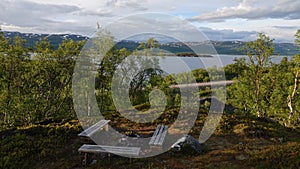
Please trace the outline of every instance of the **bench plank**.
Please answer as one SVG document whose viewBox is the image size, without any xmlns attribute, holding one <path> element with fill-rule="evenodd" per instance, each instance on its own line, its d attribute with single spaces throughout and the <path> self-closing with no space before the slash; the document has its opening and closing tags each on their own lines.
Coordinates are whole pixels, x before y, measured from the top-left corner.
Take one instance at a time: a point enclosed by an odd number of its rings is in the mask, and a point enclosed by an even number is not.
<svg viewBox="0 0 300 169">
<path fill-rule="evenodd" d="M 100 129 L 102 128 L 110 122 L 110 120 L 100 120 L 100 121 L 93 125 L 88 128 L 79 134 L 78 135 L 78 136 L 83 137 L 90 137 L 96 132 Z"/>
<path fill-rule="evenodd" d="M 154 133 L 151 138 L 150 142 L 148 143 L 151 145 L 153 145 L 155 141 L 161 127 L 161 125 L 158 125 Z"/>
<path fill-rule="evenodd" d="M 162 125 L 159 129 L 159 131 L 157 135 L 155 136 L 155 140 L 153 144 L 156 145 L 158 145 L 158 143 L 161 137 L 164 130 L 164 126 Z"/>
<path fill-rule="evenodd" d="M 160 146 L 162 146 L 165 138 L 168 131 L 168 126 L 162 125 L 158 125 L 149 143 L 149 145 Z"/>
<path fill-rule="evenodd" d="M 78 150 L 79 152 L 90 153 L 111 153 L 121 155 L 130 155 L 135 156 L 139 155 L 140 149 L 142 148 L 136 147 L 127 147 L 113 146 L 95 145 L 83 144 Z"/>
<path fill-rule="evenodd" d="M 158 141 L 153 144 L 158 145 L 163 145 L 163 143 L 165 139 L 166 135 L 168 131 L 168 126 L 165 126 L 163 131 L 160 136 Z"/>
</svg>

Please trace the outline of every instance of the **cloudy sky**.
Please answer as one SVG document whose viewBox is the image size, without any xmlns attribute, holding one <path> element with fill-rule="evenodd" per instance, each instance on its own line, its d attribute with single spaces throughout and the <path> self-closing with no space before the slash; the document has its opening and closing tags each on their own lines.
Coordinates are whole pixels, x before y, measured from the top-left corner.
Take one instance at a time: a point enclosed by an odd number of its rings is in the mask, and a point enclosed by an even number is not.
<svg viewBox="0 0 300 169">
<path fill-rule="evenodd" d="M 192 0 L 146 0 L 142 1 L 138 0 L 45 0 L 1 0 L 0 7 L 0 28 L 5 31 L 14 31 L 38 33 L 67 33 L 80 34 L 90 36 L 96 31 L 97 22 L 104 26 L 118 19 L 128 15 L 147 12 L 161 12 L 176 16 L 185 19 L 204 32 L 209 39 L 216 40 L 243 40 L 241 41 L 253 40 L 258 32 L 265 33 L 277 41 L 284 42 L 293 42 L 296 30 L 300 28 L 300 0 L 274 0 L 270 1 L 256 0 L 212 0 L 208 1 Z"/>
</svg>

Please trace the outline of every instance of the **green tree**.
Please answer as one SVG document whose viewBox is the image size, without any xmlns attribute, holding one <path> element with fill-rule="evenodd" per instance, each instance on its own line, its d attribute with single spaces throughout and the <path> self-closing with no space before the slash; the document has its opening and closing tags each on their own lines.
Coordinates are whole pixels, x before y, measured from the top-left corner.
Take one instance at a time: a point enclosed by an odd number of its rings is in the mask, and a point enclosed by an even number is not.
<svg viewBox="0 0 300 169">
<path fill-rule="evenodd" d="M 3 123 L 10 126 L 17 125 L 26 125 L 46 121 L 65 118 L 74 117 L 71 90 L 71 80 L 73 73 L 75 56 L 79 54 L 84 42 L 75 42 L 71 40 L 66 40 L 61 43 L 56 51 L 54 50 L 47 39 L 42 39 L 36 43 L 35 48 L 31 53 L 25 46 L 26 42 L 19 37 L 15 37 L 13 40 L 7 39 L 4 36 L 2 32 L 0 35 L 0 83 L 0 90 L 1 94 L 0 99 L 0 105 L 2 109 L 0 111 L 0 118 Z"/>
<path fill-rule="evenodd" d="M 149 49 L 158 48 L 159 48 L 160 44 L 159 43 L 156 39 L 153 38 L 149 38 L 147 41 L 147 46 Z"/>
<path fill-rule="evenodd" d="M 126 49 L 127 48 L 117 49 L 114 45 L 113 38 L 108 31 L 103 29 L 99 29 L 96 37 L 92 39 L 94 45 L 87 51 L 91 56 L 91 53 L 99 51 L 102 55 L 101 62 L 98 63 L 97 67 L 96 82 L 95 86 L 97 90 L 96 92 L 98 103 L 100 110 L 106 112 L 110 110 L 114 109 L 111 93 L 112 81 L 113 77 L 118 76 L 121 83 L 126 84 L 130 84 L 129 88 L 129 92 L 130 98 L 133 104 L 138 104 L 143 103 L 148 101 L 147 95 L 148 95 L 150 90 L 151 90 L 149 86 L 153 87 L 158 80 L 157 76 L 162 72 L 157 69 L 148 69 L 137 72 L 141 67 L 149 65 L 158 65 L 158 60 L 153 56 L 152 49 L 157 48 L 159 45 L 158 41 L 153 38 L 151 38 L 147 41 L 147 45 L 145 42 L 141 42 L 139 46 L 132 52 Z M 122 69 L 122 73 L 126 73 L 128 75 L 118 74 L 114 71 Z M 103 48 L 104 52 L 100 47 L 98 50 L 97 46 L 107 46 Z M 133 79 L 126 78 L 129 74 Z M 127 59 L 126 63 L 122 62 Z M 152 85 L 148 85 L 148 83 L 152 83 Z M 132 58 L 128 56 L 133 56 Z"/>
<path fill-rule="evenodd" d="M 295 55 L 297 56 L 294 56 L 290 63 L 286 72 L 286 78 L 289 78 L 290 82 L 288 87 L 286 88 L 287 94 L 286 100 L 287 102 L 287 106 L 289 110 L 289 112 L 286 126 L 291 126 L 292 122 L 296 120 L 298 115 L 298 119 L 299 118 L 299 114 L 297 114 L 297 102 L 299 105 L 299 83 L 300 59 L 300 55 Z M 300 29 L 296 32 L 295 37 L 295 44 L 297 44 L 300 48 Z"/>
<path fill-rule="evenodd" d="M 0 62 L 1 71 L 1 75 L 0 79 L 1 83 L 1 101 L 2 112 L 1 112 L 4 123 L 8 125 L 20 124 L 21 121 L 27 121 L 26 115 L 22 103 L 24 99 L 24 91 L 23 89 L 25 85 L 25 79 L 26 66 L 30 56 L 27 49 L 24 48 L 25 42 L 24 40 L 17 36 L 12 40 L 12 43 L 9 43 L 9 39 L 6 39 L 2 33 L 0 40 L 2 41 L 0 42 L 2 47 L 0 47 L 1 52 L 0 56 L 1 64 Z"/>
<path fill-rule="evenodd" d="M 291 66 L 290 71 L 292 75 L 293 82 L 291 86 L 288 88 L 288 92 L 287 103 L 289 110 L 288 122 L 288 126 L 290 126 L 293 118 L 296 114 L 295 113 L 295 103 L 297 99 L 297 91 L 299 87 L 299 82 L 300 60 L 300 55 L 296 55 L 292 60 L 291 62 Z"/>
<path fill-rule="evenodd" d="M 297 44 L 300 48 L 300 29 L 298 29 L 295 35 L 295 44 Z"/>
<path fill-rule="evenodd" d="M 267 116 L 267 111 L 269 98 L 268 94 L 271 86 L 267 85 L 269 80 L 265 77 L 271 63 L 270 58 L 274 52 L 273 42 L 270 38 L 265 35 L 260 33 L 257 40 L 250 42 L 246 43 L 242 50 L 247 54 L 248 58 L 247 66 L 245 68 L 243 72 L 237 79 L 237 83 L 233 85 L 231 89 L 233 98 L 233 104 L 240 108 L 244 109 L 244 110 L 257 115 L 258 117 L 262 117 Z"/>
<path fill-rule="evenodd" d="M 224 68 L 225 73 L 226 77 L 227 80 L 231 80 L 238 77 L 238 75 L 242 73 L 246 68 L 247 67 L 245 58 L 235 58 L 233 64 L 226 65 Z"/>
</svg>

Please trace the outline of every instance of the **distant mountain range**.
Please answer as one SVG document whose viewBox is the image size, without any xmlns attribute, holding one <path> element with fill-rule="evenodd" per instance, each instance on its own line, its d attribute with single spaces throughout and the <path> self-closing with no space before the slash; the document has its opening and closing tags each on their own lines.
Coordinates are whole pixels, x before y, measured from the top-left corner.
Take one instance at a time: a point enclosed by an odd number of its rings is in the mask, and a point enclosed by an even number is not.
<svg viewBox="0 0 300 169">
<path fill-rule="evenodd" d="M 11 32 L 5 32 L 4 30 L 4 35 L 9 38 L 13 39 L 16 36 L 18 36 L 26 40 L 26 46 L 30 48 L 32 48 L 36 45 L 34 44 L 41 39 L 46 37 L 49 41 L 51 45 L 55 48 L 57 48 L 62 41 L 66 39 L 71 39 L 75 41 L 86 40 L 89 38 L 84 36 L 79 35 L 67 34 L 37 34 L 29 33 Z"/>
<path fill-rule="evenodd" d="M 208 41 L 204 42 L 184 42 L 186 43 L 178 42 L 170 42 L 161 44 L 160 48 L 169 52 L 178 54 L 179 53 L 193 53 L 192 49 L 190 48 L 196 49 L 196 53 L 212 54 L 216 52 L 215 51 L 213 51 L 212 45 L 214 47 L 218 54 L 235 55 L 243 55 L 244 53 L 240 50 L 246 43 L 247 42 L 237 41 Z M 274 43 L 274 49 L 275 47 L 274 55 L 288 56 L 292 56 L 300 53 L 298 46 L 297 46 L 293 43 Z M 124 47 L 128 49 L 135 49 L 138 47 L 139 43 L 138 41 L 121 41 L 116 45 L 120 48 Z"/>
<path fill-rule="evenodd" d="M 245 45 L 246 42 L 238 41 L 217 41 L 195 42 L 184 42 L 186 43 L 178 42 L 170 42 L 171 37 L 160 43 L 162 43 L 160 48 L 167 51 L 171 53 L 190 53 L 193 51 L 189 48 L 191 47 L 195 48 L 203 53 L 212 53 L 206 50 L 212 50 L 211 45 L 213 45 L 216 50 L 219 54 L 237 55 L 241 55 L 243 54 L 240 50 L 241 47 Z M 42 38 L 47 37 L 53 47 L 57 48 L 60 43 L 65 39 L 71 39 L 75 41 L 88 40 L 89 38 L 85 36 L 80 35 L 68 34 L 35 34 L 31 33 L 9 32 L 4 32 L 5 36 L 11 38 L 16 37 L 14 36 L 19 36 L 27 41 L 26 45 L 30 48 L 33 48 L 35 44 L 38 40 Z M 282 55 L 286 56 L 298 54 L 299 53 L 299 49 L 295 44 L 291 43 L 274 43 L 275 49 L 274 55 Z M 136 49 L 138 47 L 140 39 L 136 39 L 132 38 L 130 39 L 121 41 L 116 45 L 119 49 L 124 47 L 130 50 Z M 160 42 L 161 37 L 157 38 Z"/>
</svg>

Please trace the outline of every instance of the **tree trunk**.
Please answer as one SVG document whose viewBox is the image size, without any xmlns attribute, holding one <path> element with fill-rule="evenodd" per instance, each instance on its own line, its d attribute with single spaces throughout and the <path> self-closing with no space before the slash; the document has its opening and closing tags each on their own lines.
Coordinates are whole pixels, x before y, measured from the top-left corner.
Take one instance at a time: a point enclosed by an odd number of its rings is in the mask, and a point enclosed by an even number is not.
<svg viewBox="0 0 300 169">
<path fill-rule="evenodd" d="M 293 99 L 296 93 L 296 91 L 298 84 L 297 85 L 298 81 L 298 76 L 299 72 L 298 70 L 295 74 L 294 81 L 294 85 L 293 89 L 292 94 L 288 96 L 287 101 L 287 102 L 289 109 L 288 124 L 289 127 L 291 125 L 291 121 L 293 114 Z"/>
<path fill-rule="evenodd" d="M 87 114 L 89 118 L 91 114 L 90 100 L 89 96 L 87 94 Z"/>
<path fill-rule="evenodd" d="M 289 110 L 288 122 L 287 126 L 290 126 L 291 124 L 291 119 L 293 115 L 293 114 L 292 99 L 290 94 L 287 99 L 287 103 Z"/>
<path fill-rule="evenodd" d="M 256 80 L 256 87 L 255 98 L 256 96 L 255 101 L 256 111 L 257 117 L 262 117 L 262 115 L 259 106 L 260 108 L 259 104 L 260 100 L 259 96 L 260 98 L 260 89 L 261 91 L 260 86 L 259 76 Z"/>
</svg>

